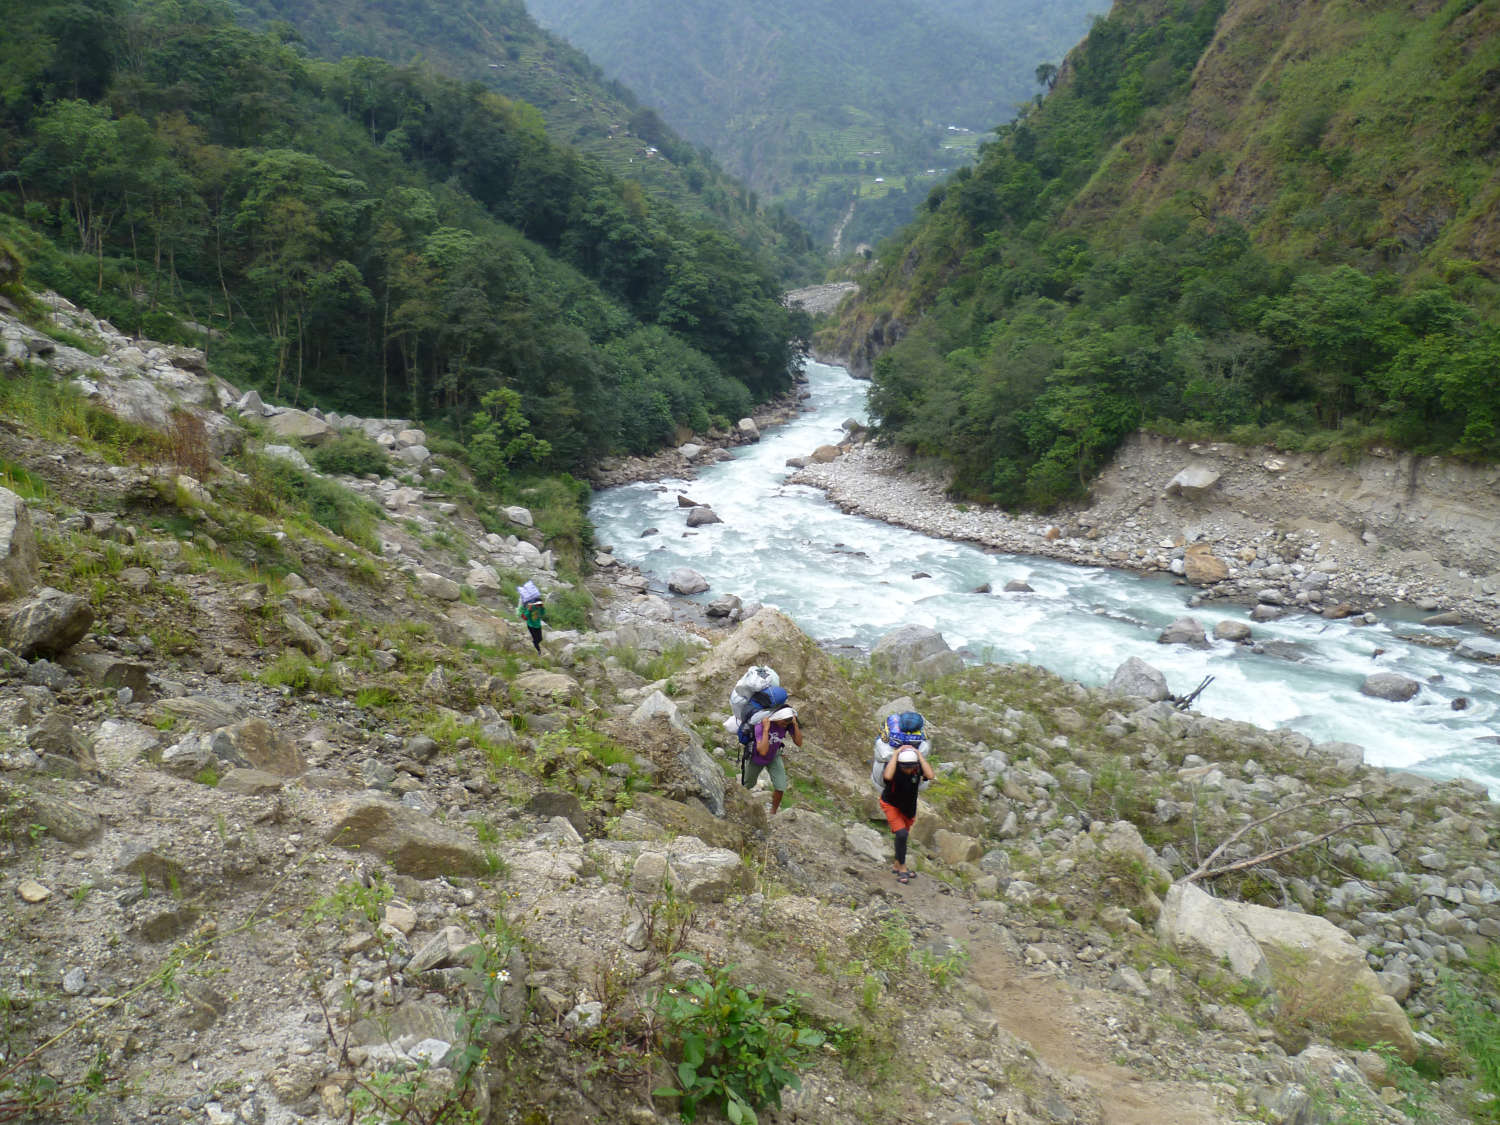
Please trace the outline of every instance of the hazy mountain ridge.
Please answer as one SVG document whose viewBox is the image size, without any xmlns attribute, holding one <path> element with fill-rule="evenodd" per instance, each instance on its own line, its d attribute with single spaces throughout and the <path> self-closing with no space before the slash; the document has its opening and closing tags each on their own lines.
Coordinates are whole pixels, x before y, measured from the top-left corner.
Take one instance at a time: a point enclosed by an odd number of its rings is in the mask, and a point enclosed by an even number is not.
<svg viewBox="0 0 1500 1125">
<path fill-rule="evenodd" d="M 800 5 L 781 3 L 727 11 L 699 0 L 659 14 L 643 3 L 605 4 L 595 0 L 534 0 L 536 18 L 583 48 L 609 72 L 620 76 L 694 140 L 705 144 L 757 190 L 781 201 L 822 239 L 857 193 L 863 210 L 879 209 L 900 194 L 904 218 L 937 179 L 937 168 L 968 162 L 974 136 L 960 149 L 944 152 L 949 124 L 980 132 L 1005 119 L 1036 90 L 1035 66 L 1058 57 L 1086 28 L 1087 0 L 1051 5 L 1020 3 L 990 7 L 891 0 L 853 6 L 828 0 Z M 887 216 L 878 233 L 895 229 Z"/>
</svg>

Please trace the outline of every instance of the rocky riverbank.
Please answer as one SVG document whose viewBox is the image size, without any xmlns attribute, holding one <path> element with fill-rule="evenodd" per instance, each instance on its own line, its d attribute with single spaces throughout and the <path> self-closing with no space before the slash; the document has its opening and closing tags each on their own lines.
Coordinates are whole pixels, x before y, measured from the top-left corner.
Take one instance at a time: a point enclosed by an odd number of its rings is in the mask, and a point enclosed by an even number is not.
<svg viewBox="0 0 1500 1125">
<path fill-rule="evenodd" d="M 805 388 L 799 383 L 790 390 L 766 403 L 758 405 L 751 415 L 737 421 L 733 427 L 712 429 L 702 434 L 695 434 L 685 428 L 676 435 L 676 443 L 653 454 L 637 456 L 602 458 L 593 468 L 589 481 L 595 488 L 603 488 L 668 478 L 692 479 L 697 468 L 728 457 L 730 448 L 759 441 L 763 430 L 784 423 L 801 409 L 806 396 Z"/>
<path fill-rule="evenodd" d="M 1427 486 L 1406 460 L 1394 458 L 1354 470 L 1310 457 L 1289 458 L 1231 446 L 1189 444 L 1141 435 L 1131 441 L 1099 480 L 1091 504 L 1046 518 L 949 502 L 944 475 L 914 467 L 897 451 L 855 444 L 836 460 L 806 465 L 790 479 L 823 489 L 842 509 L 935 536 L 972 542 L 1000 551 L 1037 555 L 1087 565 L 1173 573 L 1200 589 L 1198 599 L 1222 599 L 1260 607 L 1263 616 L 1296 610 L 1344 617 L 1403 603 L 1448 622 L 1500 627 L 1500 573 L 1494 531 L 1500 524 L 1497 471 L 1441 466 Z"/>
</svg>

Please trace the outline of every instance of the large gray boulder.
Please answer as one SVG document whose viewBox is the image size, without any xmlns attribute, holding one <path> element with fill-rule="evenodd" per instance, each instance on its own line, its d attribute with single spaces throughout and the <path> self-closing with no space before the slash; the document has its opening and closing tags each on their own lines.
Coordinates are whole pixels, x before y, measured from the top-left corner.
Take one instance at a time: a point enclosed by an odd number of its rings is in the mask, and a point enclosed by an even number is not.
<svg viewBox="0 0 1500 1125">
<path fill-rule="evenodd" d="M 950 649 L 940 632 L 927 626 L 908 624 L 886 634 L 878 641 L 870 655 L 870 666 L 879 674 L 901 682 L 913 680 L 923 682 L 960 671 L 963 666 L 961 657 Z"/>
<path fill-rule="evenodd" d="M 721 518 L 709 507 L 705 506 L 691 508 L 686 519 L 686 527 L 693 528 L 710 525 L 722 522 Z"/>
<path fill-rule="evenodd" d="M 1221 476 L 1217 471 L 1205 466 L 1189 466 L 1179 471 L 1166 486 L 1166 496 L 1179 496 L 1189 499 L 1198 499 L 1208 495 L 1217 484 Z"/>
<path fill-rule="evenodd" d="M 1385 1042 L 1391 1045 L 1408 1064 L 1418 1056 L 1418 1046 L 1405 1014 L 1367 963 L 1363 951 L 1351 936 L 1323 917 L 1235 902 L 1222 903 L 1227 916 L 1243 928 L 1257 944 L 1269 964 L 1281 1016 L 1327 1031 L 1335 1042 L 1348 1046 Z"/>
<path fill-rule="evenodd" d="M 306 772 L 306 760 L 291 739 L 261 717 L 253 717 L 214 732 L 211 743 L 214 752 L 221 760 L 244 765 L 282 777 L 296 777 Z"/>
<path fill-rule="evenodd" d="M 1157 639 L 1159 644 L 1185 644 L 1197 648 L 1208 648 L 1208 643 L 1202 624 L 1192 617 L 1184 617 L 1175 620 L 1164 629 Z"/>
<path fill-rule="evenodd" d="M 0 602 L 28 594 L 37 581 L 38 563 L 34 533 L 27 506 L 19 496 L 7 489 L 0 488 Z"/>
<path fill-rule="evenodd" d="M 338 846 L 375 854 L 386 860 L 399 873 L 423 879 L 454 875 L 475 876 L 487 872 L 488 866 L 485 855 L 475 842 L 416 811 L 384 799 L 359 796 L 336 801 L 330 809 L 333 824 L 326 838 Z"/>
<path fill-rule="evenodd" d="M 1143 698 L 1153 702 L 1165 700 L 1172 696 L 1163 673 L 1139 658 L 1132 655 L 1117 668 L 1108 685 L 1108 690 L 1113 693 L 1133 697 Z"/>
<path fill-rule="evenodd" d="M 1459 643 L 1455 651 L 1459 656 L 1480 661 L 1493 661 L 1500 660 L 1500 640 L 1487 637 L 1475 637 L 1466 639 Z"/>
<path fill-rule="evenodd" d="M 265 424 L 270 432 L 279 438 L 300 440 L 309 445 L 316 445 L 333 438 L 335 431 L 328 424 L 308 413 L 297 409 L 285 409 L 265 419 Z"/>
<path fill-rule="evenodd" d="M 659 749 L 655 756 L 657 761 L 667 767 L 657 783 L 662 796 L 675 800 L 697 799 L 714 817 L 724 817 L 726 809 L 725 779 L 723 770 L 704 749 L 698 735 L 692 731 L 674 704 L 658 691 L 641 704 L 630 718 L 635 725 L 662 732 L 655 740 Z"/>
<path fill-rule="evenodd" d="M 20 603 L 5 620 L 2 631 L 6 645 L 23 658 L 57 655 L 81 640 L 87 632 L 94 618 L 92 609 L 84 598 L 45 586 L 37 595 Z"/>
<path fill-rule="evenodd" d="M 695 837 L 687 836 L 674 840 L 667 853 L 666 879 L 675 894 L 692 902 L 704 904 L 722 902 L 729 896 L 749 890 L 749 871 L 738 852 L 728 849 L 710 847 Z"/>
<path fill-rule="evenodd" d="M 1178 952 L 1203 958 L 1212 964 L 1227 964 L 1237 977 L 1268 988 L 1272 980 L 1271 967 L 1259 946 L 1244 927 L 1227 914 L 1221 901 L 1212 897 L 1192 883 L 1178 882 L 1169 887 L 1157 925 L 1159 937 Z"/>
<path fill-rule="evenodd" d="M 1226 619 L 1217 622 L 1212 633 L 1215 639 L 1238 643 L 1250 639 L 1253 630 L 1245 623 Z"/>
<path fill-rule="evenodd" d="M 1178 882 L 1169 889 L 1158 924 L 1158 935 L 1176 950 L 1215 965 L 1227 965 L 1236 976 L 1272 991 L 1282 1019 L 1328 1033 L 1337 1042 L 1347 1045 L 1387 1042 L 1408 1062 L 1417 1056 L 1417 1044 L 1405 1015 L 1369 967 L 1359 946 L 1349 935 L 1322 917 L 1212 898 L 1193 884 Z"/>
<path fill-rule="evenodd" d="M 1396 673 L 1382 672 L 1366 677 L 1360 689 L 1362 694 L 1375 698 L 1397 702 L 1407 702 L 1420 692 L 1420 684 L 1416 681 Z"/>
<path fill-rule="evenodd" d="M 683 595 L 690 595 L 700 593 L 709 589 L 709 584 L 703 576 L 691 568 L 681 567 L 674 569 L 670 574 L 668 580 L 668 588 L 671 592 Z"/>
<path fill-rule="evenodd" d="M 456 601 L 460 599 L 462 591 L 459 583 L 445 576 L 429 571 L 418 571 L 415 577 L 419 591 L 429 597 L 445 601 Z"/>
</svg>

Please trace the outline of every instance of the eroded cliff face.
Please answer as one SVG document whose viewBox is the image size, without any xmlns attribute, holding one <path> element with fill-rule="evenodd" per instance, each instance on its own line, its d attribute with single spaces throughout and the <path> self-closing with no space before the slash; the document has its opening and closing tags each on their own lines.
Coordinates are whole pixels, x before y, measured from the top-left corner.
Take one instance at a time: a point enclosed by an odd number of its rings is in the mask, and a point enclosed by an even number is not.
<svg viewBox="0 0 1500 1125">
<path fill-rule="evenodd" d="M 1378 448 L 1352 464 L 1328 454 L 1284 454 L 1263 447 L 1181 441 L 1143 433 L 1130 438 L 1095 484 L 1093 509 L 1165 519 L 1169 516 L 1314 532 L 1354 553 L 1367 554 L 1382 570 L 1423 572 L 1473 596 L 1490 596 L 1500 591 L 1500 467 L 1470 465 L 1444 458 L 1425 458 Z M 1219 474 L 1218 484 L 1196 502 L 1164 496 L 1165 485 L 1186 466 L 1203 466 Z"/>
</svg>

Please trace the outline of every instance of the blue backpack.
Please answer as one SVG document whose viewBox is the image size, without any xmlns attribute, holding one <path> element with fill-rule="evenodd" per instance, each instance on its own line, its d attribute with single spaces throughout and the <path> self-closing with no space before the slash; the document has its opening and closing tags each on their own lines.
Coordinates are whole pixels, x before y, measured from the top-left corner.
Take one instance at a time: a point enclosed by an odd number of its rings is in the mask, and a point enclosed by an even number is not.
<svg viewBox="0 0 1500 1125">
<path fill-rule="evenodd" d="M 753 716 L 762 711 L 773 711 L 786 705 L 788 697 L 787 690 L 779 686 L 771 686 L 755 693 L 751 697 L 753 709 L 749 716 L 739 727 L 737 737 L 742 747 L 752 747 L 755 741 Z"/>
<path fill-rule="evenodd" d="M 888 716 L 881 736 L 888 745 L 898 749 L 903 746 L 916 746 L 925 740 L 923 715 L 916 712 L 908 711 Z"/>
</svg>

